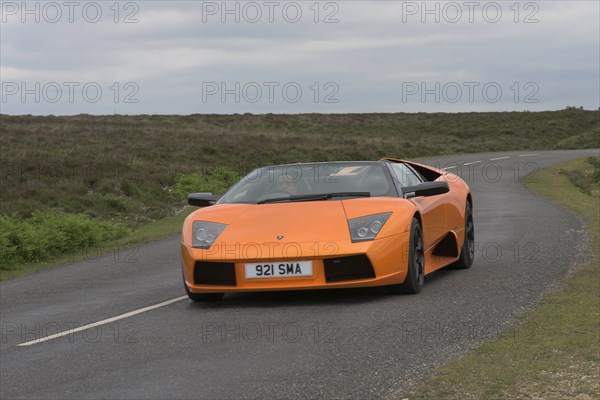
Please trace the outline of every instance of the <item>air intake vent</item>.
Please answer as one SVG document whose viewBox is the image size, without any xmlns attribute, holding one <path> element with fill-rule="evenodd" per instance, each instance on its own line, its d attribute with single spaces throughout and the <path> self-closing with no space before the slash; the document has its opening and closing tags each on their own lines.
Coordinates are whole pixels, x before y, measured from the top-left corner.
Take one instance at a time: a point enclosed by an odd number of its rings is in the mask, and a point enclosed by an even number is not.
<svg viewBox="0 0 600 400">
<path fill-rule="evenodd" d="M 354 256 L 326 259 L 324 261 L 326 281 L 329 282 L 375 278 L 375 274 L 367 255 L 358 255 L 358 256 Z"/>
<path fill-rule="evenodd" d="M 235 286 L 236 284 L 235 268 L 233 263 L 207 262 L 196 262 L 194 270 L 194 283 L 201 285 L 220 285 Z"/>
</svg>

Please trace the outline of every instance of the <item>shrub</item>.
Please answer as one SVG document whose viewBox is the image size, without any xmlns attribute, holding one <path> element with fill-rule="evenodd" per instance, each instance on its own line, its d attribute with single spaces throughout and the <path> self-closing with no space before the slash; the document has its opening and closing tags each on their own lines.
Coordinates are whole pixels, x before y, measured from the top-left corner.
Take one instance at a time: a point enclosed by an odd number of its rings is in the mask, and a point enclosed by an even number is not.
<svg viewBox="0 0 600 400">
<path fill-rule="evenodd" d="M 0 215 L 0 268 L 5 269 L 16 264 L 44 261 L 80 249 L 96 246 L 111 240 L 119 239 L 129 233 L 129 229 L 121 223 L 116 224 L 104 221 L 95 221 L 84 215 L 53 212 L 34 211 L 31 217 L 26 219 L 19 218 L 15 215 L 11 216 Z"/>
<path fill-rule="evenodd" d="M 186 200 L 189 193 L 198 192 L 209 192 L 217 194 L 221 194 L 240 179 L 237 173 L 225 167 L 219 167 L 207 173 L 197 172 L 184 175 L 180 175 L 175 186 L 175 193 L 182 199 Z"/>
<path fill-rule="evenodd" d="M 580 191 L 588 195 L 593 195 L 593 193 L 598 191 L 598 185 L 600 182 L 600 158 L 589 157 L 588 162 L 592 168 L 590 169 L 561 169 L 559 173 L 566 176 L 574 185 L 580 189 Z"/>
</svg>

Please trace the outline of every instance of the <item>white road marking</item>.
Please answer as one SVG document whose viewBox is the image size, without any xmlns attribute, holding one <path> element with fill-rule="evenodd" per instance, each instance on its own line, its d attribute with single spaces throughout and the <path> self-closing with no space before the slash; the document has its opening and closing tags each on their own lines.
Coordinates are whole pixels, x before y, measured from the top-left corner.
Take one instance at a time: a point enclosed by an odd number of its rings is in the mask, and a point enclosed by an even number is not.
<svg viewBox="0 0 600 400">
<path fill-rule="evenodd" d="M 17 346 L 27 346 L 40 343 L 85 330 L 98 326 L 106 324 L 129 317 L 148 311 L 169 305 L 187 298 L 189 296 L 182 296 L 177 298 L 176 298 L 153 305 L 122 314 L 117 316 L 92 323 L 76 328 L 54 334 L 23 343 L 17 344 Z"/>
<path fill-rule="evenodd" d="M 467 166 L 470 165 L 474 164 L 481 163 L 481 161 L 475 161 L 471 162 L 465 163 L 463 165 Z"/>
<path fill-rule="evenodd" d="M 502 156 L 504 157 L 499 157 L 490 159 L 491 161 L 498 160 L 507 159 L 511 157 L 509 156 Z"/>
<path fill-rule="evenodd" d="M 457 168 L 457 166 L 450 166 L 442 168 L 442 170 L 445 170 Z"/>
<path fill-rule="evenodd" d="M 536 156 L 540 154 L 538 153 L 534 154 L 525 154 L 519 155 L 519 157 L 523 157 L 534 156 Z"/>
</svg>

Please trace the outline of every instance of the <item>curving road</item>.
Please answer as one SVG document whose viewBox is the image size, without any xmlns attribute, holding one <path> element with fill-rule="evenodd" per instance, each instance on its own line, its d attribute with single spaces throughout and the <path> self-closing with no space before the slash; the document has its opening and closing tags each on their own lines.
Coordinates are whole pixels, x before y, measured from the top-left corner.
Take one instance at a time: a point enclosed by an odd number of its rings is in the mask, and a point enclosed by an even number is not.
<svg viewBox="0 0 600 400">
<path fill-rule="evenodd" d="M 588 251 L 582 223 L 576 215 L 537 197 L 517 182 L 527 174 L 564 160 L 587 155 L 598 155 L 598 151 L 514 152 L 445 157 L 424 161 L 460 174 L 471 185 L 474 195 L 477 248 L 474 266 L 469 270 L 443 270 L 428 276 L 420 296 L 392 296 L 379 289 L 227 295 L 221 303 L 194 304 L 183 297 L 177 237 L 80 261 L 0 284 L 0 321 L 2 337 L 0 347 L 0 398 L 75 398 L 98 399 L 116 398 L 177 399 L 202 398 L 375 398 L 400 396 L 435 366 L 464 353 L 478 343 L 494 337 L 500 329 L 513 330 L 515 340 L 535 339 L 536 332 L 521 332 L 512 326 L 516 315 L 529 308 Z M 102 324 L 74 332 L 70 331 L 97 322 Z M 63 337 L 48 337 L 63 331 Z"/>
</svg>

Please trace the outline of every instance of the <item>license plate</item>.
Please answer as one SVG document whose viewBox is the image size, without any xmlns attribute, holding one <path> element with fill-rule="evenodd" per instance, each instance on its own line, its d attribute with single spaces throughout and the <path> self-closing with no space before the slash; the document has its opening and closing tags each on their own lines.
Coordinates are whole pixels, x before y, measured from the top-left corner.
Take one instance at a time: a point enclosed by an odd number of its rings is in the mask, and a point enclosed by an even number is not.
<svg viewBox="0 0 600 400">
<path fill-rule="evenodd" d="M 312 268 L 312 261 L 286 261 L 284 262 L 254 263 L 250 264 L 245 264 L 245 273 L 247 279 L 264 278 L 289 277 L 301 277 L 312 276 L 313 273 Z"/>
</svg>

